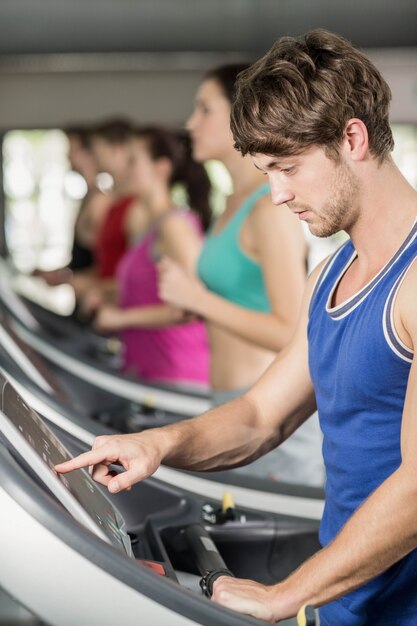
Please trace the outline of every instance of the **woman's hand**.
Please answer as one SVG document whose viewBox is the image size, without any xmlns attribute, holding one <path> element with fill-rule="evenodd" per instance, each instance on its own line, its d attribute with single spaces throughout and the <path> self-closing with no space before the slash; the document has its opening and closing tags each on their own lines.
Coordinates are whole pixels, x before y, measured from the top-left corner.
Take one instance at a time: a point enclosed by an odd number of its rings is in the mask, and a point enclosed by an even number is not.
<svg viewBox="0 0 417 626">
<path fill-rule="evenodd" d="M 53 287 L 62 285 L 70 282 L 73 274 L 69 268 L 61 268 L 56 270 L 46 271 L 35 269 L 32 275 L 43 279 L 49 286 Z"/>
<path fill-rule="evenodd" d="M 159 295 L 162 300 L 176 308 L 195 313 L 199 315 L 204 315 L 202 304 L 205 291 L 204 287 L 197 279 L 190 276 L 176 263 L 166 256 L 158 263 L 159 277 Z"/>
<path fill-rule="evenodd" d="M 101 333 L 112 332 L 116 332 L 122 330 L 126 327 L 124 316 L 125 311 L 118 307 L 111 305 L 105 305 L 97 310 L 93 323 L 94 329 Z"/>
<path fill-rule="evenodd" d="M 83 315 L 89 317 L 95 314 L 98 310 L 104 303 L 105 299 L 103 294 L 101 290 L 97 288 L 91 288 L 80 300 L 80 309 Z"/>
</svg>

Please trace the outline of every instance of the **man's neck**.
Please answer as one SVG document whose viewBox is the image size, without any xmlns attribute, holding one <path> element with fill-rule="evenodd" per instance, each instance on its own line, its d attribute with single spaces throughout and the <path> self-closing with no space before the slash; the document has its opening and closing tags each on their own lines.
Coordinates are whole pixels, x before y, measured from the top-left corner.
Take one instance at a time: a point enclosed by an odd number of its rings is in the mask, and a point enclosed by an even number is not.
<svg viewBox="0 0 417 626">
<path fill-rule="evenodd" d="M 375 163 L 369 163 L 364 173 L 360 201 L 360 214 L 355 223 L 349 231 L 353 243 L 358 254 L 358 263 L 365 268 L 378 268 L 391 258 L 399 248 L 410 231 L 417 215 L 417 192 L 406 180 L 390 158 L 388 161 L 378 167 Z"/>
</svg>

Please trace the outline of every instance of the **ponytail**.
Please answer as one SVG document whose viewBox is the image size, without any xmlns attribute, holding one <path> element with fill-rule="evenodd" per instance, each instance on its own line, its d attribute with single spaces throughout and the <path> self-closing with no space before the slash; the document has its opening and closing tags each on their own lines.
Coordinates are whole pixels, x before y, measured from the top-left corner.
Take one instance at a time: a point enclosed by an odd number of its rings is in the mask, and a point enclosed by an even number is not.
<svg viewBox="0 0 417 626">
<path fill-rule="evenodd" d="M 203 229 L 205 232 L 211 223 L 212 213 L 209 200 L 211 189 L 211 183 L 208 175 L 203 165 L 196 162 L 192 156 L 190 139 L 184 131 L 172 131 L 155 125 L 137 129 L 134 136 L 146 140 L 152 159 L 167 158 L 172 162 L 172 173 L 169 183 L 172 188 L 177 183 L 182 183 L 187 193 L 189 206 L 200 218 Z"/>
<path fill-rule="evenodd" d="M 210 205 L 210 201 L 211 183 L 206 170 L 202 164 L 195 161 L 192 156 L 190 138 L 184 133 L 178 133 L 177 136 L 183 147 L 183 157 L 178 164 L 177 168 L 173 169 L 172 184 L 178 182 L 183 183 L 187 192 L 190 207 L 199 215 L 204 232 L 208 229 L 210 225 L 212 217 L 212 211 Z"/>
</svg>

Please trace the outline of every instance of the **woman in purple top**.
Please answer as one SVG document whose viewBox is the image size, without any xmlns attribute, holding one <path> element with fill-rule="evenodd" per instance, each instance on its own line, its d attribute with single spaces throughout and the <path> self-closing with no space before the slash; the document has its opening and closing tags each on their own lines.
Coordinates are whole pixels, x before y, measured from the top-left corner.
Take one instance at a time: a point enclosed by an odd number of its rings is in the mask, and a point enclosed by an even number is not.
<svg viewBox="0 0 417 626">
<path fill-rule="evenodd" d="M 147 228 L 136 245 L 124 255 L 118 267 L 119 306 L 105 305 L 98 310 L 95 322 L 97 330 L 120 332 L 124 349 L 124 371 L 132 373 L 143 380 L 156 382 L 208 384 L 209 374 L 209 350 L 205 327 L 203 323 L 187 316 L 181 311 L 162 302 L 158 296 L 157 263 L 162 255 L 168 256 L 181 265 L 186 272 L 192 274 L 202 245 L 203 231 L 208 227 L 210 220 L 209 198 L 210 183 L 204 168 L 193 160 L 186 138 L 160 127 L 149 127 L 138 130 L 135 135 L 132 167 L 137 193 L 147 215 Z M 184 184 L 192 210 L 172 206 L 172 187 L 178 183 Z"/>
</svg>

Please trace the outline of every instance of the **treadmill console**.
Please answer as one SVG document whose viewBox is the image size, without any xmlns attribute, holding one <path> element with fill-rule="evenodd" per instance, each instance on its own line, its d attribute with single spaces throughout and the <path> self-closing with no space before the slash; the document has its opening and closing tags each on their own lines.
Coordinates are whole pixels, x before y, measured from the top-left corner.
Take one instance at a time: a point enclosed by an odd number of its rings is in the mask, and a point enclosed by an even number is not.
<svg viewBox="0 0 417 626">
<path fill-rule="evenodd" d="M 0 429 L 10 446 L 29 465 L 39 478 L 62 504 L 78 521 L 105 541 L 131 557 L 130 539 L 126 532 L 124 518 L 97 486 L 86 470 L 77 470 L 66 475 L 58 475 L 53 468 L 57 464 L 72 458 L 70 454 L 45 423 L 24 401 L 11 385 L 3 379 L 1 392 Z"/>
</svg>

